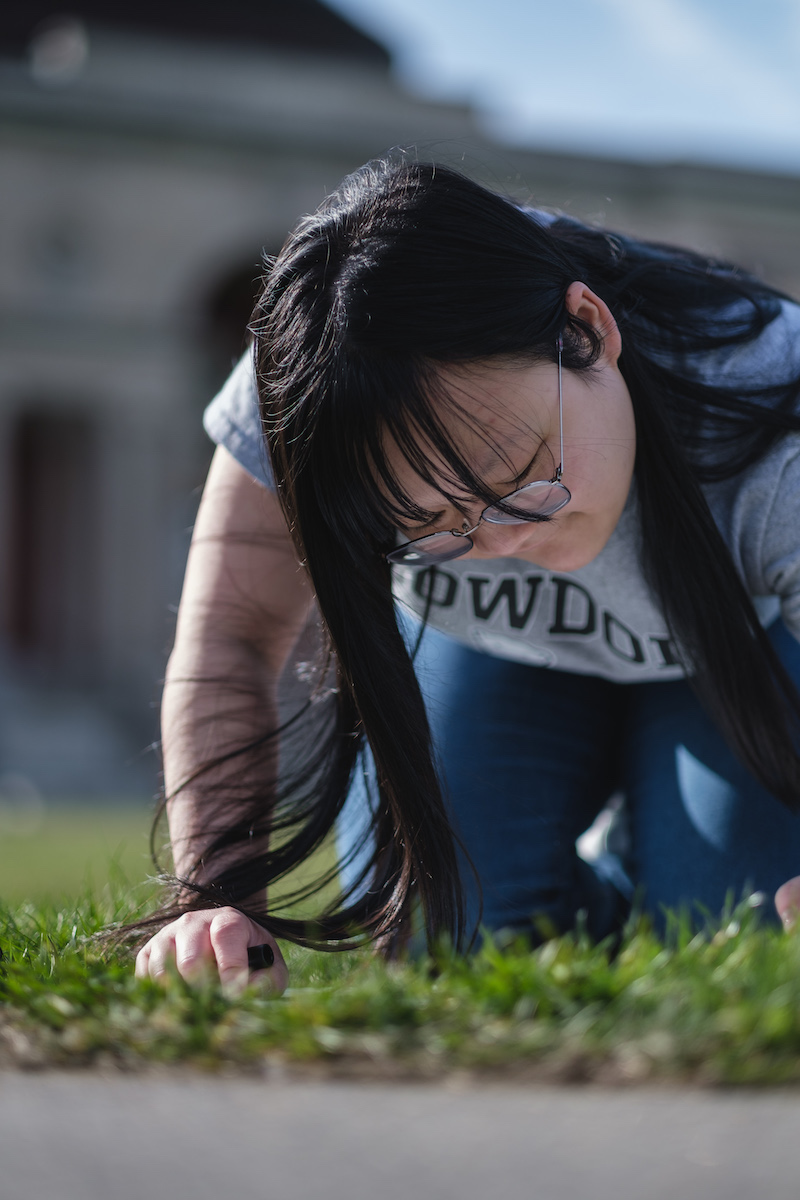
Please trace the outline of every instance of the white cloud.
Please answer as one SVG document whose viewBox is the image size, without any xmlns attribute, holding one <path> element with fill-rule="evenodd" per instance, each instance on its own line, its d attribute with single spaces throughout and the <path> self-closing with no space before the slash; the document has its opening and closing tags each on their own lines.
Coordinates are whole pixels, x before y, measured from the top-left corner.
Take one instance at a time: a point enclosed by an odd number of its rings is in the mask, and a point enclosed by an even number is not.
<svg viewBox="0 0 800 1200">
<path fill-rule="evenodd" d="M 530 143 L 601 152 L 695 157 L 800 170 L 800 0 L 569 0 L 460 0 L 328 0 L 395 48 L 407 84 L 441 98 L 472 99 L 495 134 Z"/>
</svg>

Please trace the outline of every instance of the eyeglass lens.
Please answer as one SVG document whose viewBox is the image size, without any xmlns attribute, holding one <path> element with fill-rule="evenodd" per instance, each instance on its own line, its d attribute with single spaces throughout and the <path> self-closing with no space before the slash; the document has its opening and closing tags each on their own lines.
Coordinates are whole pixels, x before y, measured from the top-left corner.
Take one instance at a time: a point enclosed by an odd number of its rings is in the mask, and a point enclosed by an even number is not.
<svg viewBox="0 0 800 1200">
<path fill-rule="evenodd" d="M 444 531 L 411 541 L 386 554 L 386 560 L 391 563 L 418 566 L 426 566 L 445 562 L 463 555 L 474 545 L 469 536 L 457 537 L 448 531 Z"/>
<path fill-rule="evenodd" d="M 488 506 L 482 513 L 483 520 L 496 524 L 518 524 L 522 518 L 518 514 L 550 516 L 564 506 L 570 498 L 570 492 L 559 482 L 534 481 L 504 499 L 503 504 L 515 511 L 510 513 L 495 505 Z"/>
<path fill-rule="evenodd" d="M 424 566 L 445 562 L 460 557 L 472 548 L 473 542 L 469 536 L 455 535 L 448 530 L 410 541 L 385 555 L 390 563 Z M 571 497 L 569 491 L 562 483 L 537 481 L 522 488 L 505 498 L 504 503 L 521 514 L 549 516 L 565 506 Z M 524 523 L 526 516 L 505 512 L 493 505 L 482 512 L 482 519 L 495 524 L 511 525 Z"/>
<path fill-rule="evenodd" d="M 571 493 L 560 481 L 563 463 L 562 366 L 562 340 L 559 336 L 557 343 L 560 446 L 560 463 L 552 481 L 534 481 L 503 498 L 502 508 L 495 504 L 487 506 L 481 514 L 478 524 L 482 521 L 502 525 L 520 524 L 536 516 L 550 516 L 565 506 L 571 498 Z M 385 555 L 387 562 L 398 564 L 405 563 L 417 566 L 425 566 L 448 561 L 464 555 L 474 546 L 470 535 L 451 531 L 436 533 L 405 543 Z"/>
</svg>

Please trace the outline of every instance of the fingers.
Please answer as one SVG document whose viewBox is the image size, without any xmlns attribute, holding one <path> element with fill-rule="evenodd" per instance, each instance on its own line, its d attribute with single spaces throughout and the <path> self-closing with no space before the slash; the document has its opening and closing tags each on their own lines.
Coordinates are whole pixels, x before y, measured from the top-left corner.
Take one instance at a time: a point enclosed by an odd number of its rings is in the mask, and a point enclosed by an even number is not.
<svg viewBox="0 0 800 1200">
<path fill-rule="evenodd" d="M 169 962 L 174 961 L 174 923 L 162 930 L 150 940 L 137 956 L 136 965 L 136 977 L 143 978 L 162 979 L 166 974 Z"/>
<path fill-rule="evenodd" d="M 252 923 L 234 909 L 223 909 L 216 912 L 209 928 L 210 941 L 223 987 L 235 994 L 246 986 L 249 978 L 248 953 Z"/>
<path fill-rule="evenodd" d="M 288 974 L 283 957 L 275 941 L 267 931 L 231 907 L 188 913 L 163 928 L 137 954 L 135 970 L 136 977 L 162 981 L 173 966 L 183 978 L 191 982 L 198 982 L 211 974 L 216 966 L 224 991 L 236 996 L 251 982 L 260 984 L 272 993 L 281 994 L 288 984 Z M 248 963 L 248 949 L 261 946 L 272 951 L 273 963 L 267 966 L 268 954 L 259 956 L 264 966 L 251 969 Z"/>
<path fill-rule="evenodd" d="M 270 965 L 266 965 L 267 954 L 261 957 L 265 962 L 264 966 L 250 965 L 250 982 L 259 984 L 273 994 L 280 995 L 285 991 L 289 981 L 288 970 L 281 952 L 275 940 L 262 928 L 254 926 L 255 936 L 251 936 L 249 947 L 250 951 L 255 946 L 264 948 L 272 951 L 273 961 Z"/>
<path fill-rule="evenodd" d="M 210 925 L 210 938 L 222 985 L 231 994 L 236 995 L 250 982 L 258 983 L 270 991 L 279 994 L 284 991 L 288 983 L 288 973 L 281 953 L 275 941 L 268 932 L 232 909 L 222 909 L 217 912 Z M 248 950 L 255 946 L 267 946 L 272 950 L 273 964 L 252 971 L 248 961 Z"/>
<path fill-rule="evenodd" d="M 208 922 L 177 923 L 174 944 L 175 961 L 179 974 L 184 978 L 193 982 L 209 977 L 213 970 L 214 962 L 214 954 L 209 933 Z"/>
<path fill-rule="evenodd" d="M 774 902 L 776 909 L 785 929 L 789 929 L 793 927 L 800 916 L 800 876 L 791 879 L 781 886 L 775 894 Z"/>
<path fill-rule="evenodd" d="M 135 963 L 135 974 L 136 978 L 143 979 L 149 977 L 149 964 L 152 947 L 152 939 L 138 952 Z"/>
</svg>

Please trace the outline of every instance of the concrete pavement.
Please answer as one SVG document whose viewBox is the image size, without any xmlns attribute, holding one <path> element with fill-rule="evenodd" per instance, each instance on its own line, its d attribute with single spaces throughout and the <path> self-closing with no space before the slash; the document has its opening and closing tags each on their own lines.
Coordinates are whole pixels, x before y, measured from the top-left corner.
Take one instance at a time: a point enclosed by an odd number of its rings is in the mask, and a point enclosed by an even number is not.
<svg viewBox="0 0 800 1200">
<path fill-rule="evenodd" d="M 584 1200 L 797 1200 L 800 1195 L 800 1094 L 522 1087 L 263 1081 L 182 1074 L 174 1077 L 1 1073 L 0 1078 L 0 1197 L 4 1200 L 139 1200 L 168 1197 L 190 1200 L 277 1198 L 285 1200 Z"/>
</svg>

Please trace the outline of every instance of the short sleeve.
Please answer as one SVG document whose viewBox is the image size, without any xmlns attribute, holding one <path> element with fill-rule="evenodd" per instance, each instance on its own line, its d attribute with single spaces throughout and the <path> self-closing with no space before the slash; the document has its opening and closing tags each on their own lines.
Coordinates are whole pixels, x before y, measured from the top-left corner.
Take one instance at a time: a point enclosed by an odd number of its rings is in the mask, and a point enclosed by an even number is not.
<svg viewBox="0 0 800 1200">
<path fill-rule="evenodd" d="M 761 554 L 763 577 L 767 592 L 779 596 L 783 621 L 793 635 L 800 641 L 800 436 L 790 435 L 786 438 L 787 450 L 764 528 Z"/>
<path fill-rule="evenodd" d="M 778 312 L 756 339 L 736 346 L 718 349 L 697 357 L 693 371 L 707 382 L 731 388 L 749 389 L 787 384 L 800 373 L 800 305 L 788 300 L 781 300 Z M 728 310 L 730 314 L 741 313 L 743 320 L 749 318 L 751 311 L 750 305 L 742 301 Z"/>
<path fill-rule="evenodd" d="M 739 498 L 743 548 L 752 542 L 747 532 L 759 531 L 755 589 L 779 599 L 781 618 L 791 633 L 800 641 L 800 433 L 786 433 L 750 472 Z M 800 306 L 783 300 L 780 313 L 753 344 L 737 347 L 720 368 L 719 379 L 729 386 L 767 386 L 786 383 L 800 372 Z M 748 556 L 745 550 L 743 557 L 746 564 Z"/>
<path fill-rule="evenodd" d="M 203 419 L 204 429 L 216 444 L 223 446 L 256 481 L 268 487 L 273 487 L 273 476 L 261 427 L 252 353 L 248 351 L 234 368 L 224 385 L 205 411 Z"/>
</svg>

